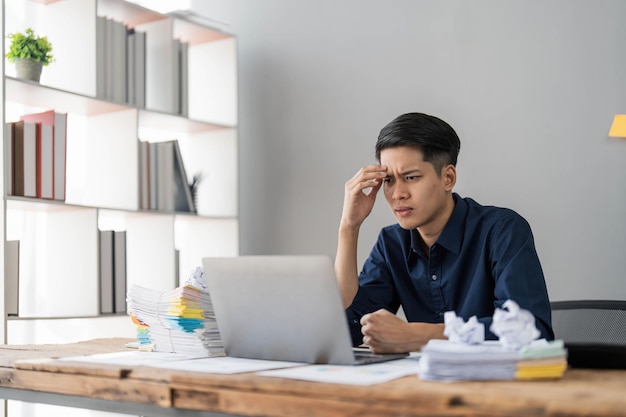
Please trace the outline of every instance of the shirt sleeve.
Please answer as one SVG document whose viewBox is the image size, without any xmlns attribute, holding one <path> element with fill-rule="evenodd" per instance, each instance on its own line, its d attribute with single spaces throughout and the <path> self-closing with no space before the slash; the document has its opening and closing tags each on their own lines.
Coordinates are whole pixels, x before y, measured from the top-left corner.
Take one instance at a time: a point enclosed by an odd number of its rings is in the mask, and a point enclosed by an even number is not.
<svg viewBox="0 0 626 417">
<path fill-rule="evenodd" d="M 361 330 L 360 320 L 363 315 L 376 311 L 383 308 L 395 314 L 400 306 L 393 280 L 387 266 L 383 248 L 384 244 L 384 240 L 381 232 L 377 241 L 364 265 L 359 277 L 359 288 L 353 301 L 346 311 L 348 323 L 354 347 L 360 345 L 363 337 Z"/>
<path fill-rule="evenodd" d="M 531 229 L 527 221 L 512 211 L 510 215 L 505 217 L 495 224 L 492 230 L 489 248 L 492 273 L 495 281 L 494 298 L 495 296 L 494 308 L 501 308 L 504 302 L 509 299 L 515 301 L 520 307 L 530 311 L 535 316 L 537 329 L 541 332 L 541 337 L 551 340 L 555 337 L 551 326 L 551 310 L 544 276 L 536 250 Z M 491 339 L 497 339 L 489 329 L 493 319 L 489 317 L 479 319 L 485 324 L 486 336 Z"/>
</svg>

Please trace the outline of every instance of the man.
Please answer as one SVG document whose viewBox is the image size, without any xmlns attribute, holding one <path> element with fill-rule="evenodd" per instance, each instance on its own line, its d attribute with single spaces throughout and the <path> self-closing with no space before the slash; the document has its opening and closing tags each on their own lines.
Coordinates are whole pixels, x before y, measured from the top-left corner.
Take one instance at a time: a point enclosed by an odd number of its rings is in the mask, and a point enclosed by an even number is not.
<svg viewBox="0 0 626 417">
<path fill-rule="evenodd" d="M 509 209 L 481 205 L 469 198 L 463 198 L 453 192 L 457 177 L 456 164 L 461 142 L 452 127 L 438 118 L 420 113 L 410 113 L 399 116 L 381 130 L 376 146 L 377 165 L 364 166 L 346 183 L 344 204 L 340 223 L 335 269 L 354 344 L 366 343 L 374 352 L 385 353 L 417 351 L 431 338 L 444 338 L 443 314 L 447 311 L 453 311 L 465 320 L 474 315 L 485 325 L 487 339 L 497 338 L 489 330 L 494 310 L 510 299 L 534 314 L 541 336 L 552 340 L 551 311 L 545 282 L 529 224 L 520 215 Z M 399 224 L 383 228 L 360 274 L 357 270 L 357 245 L 360 226 L 372 210 L 377 194 L 381 189 Z M 409 323 L 395 315 L 401 305 Z"/>
</svg>

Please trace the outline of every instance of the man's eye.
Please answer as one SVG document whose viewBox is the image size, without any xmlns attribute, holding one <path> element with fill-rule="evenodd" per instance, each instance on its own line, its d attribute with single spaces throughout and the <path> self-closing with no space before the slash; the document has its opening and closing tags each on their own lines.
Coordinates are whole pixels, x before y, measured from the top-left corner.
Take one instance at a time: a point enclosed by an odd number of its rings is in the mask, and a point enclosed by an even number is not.
<svg viewBox="0 0 626 417">
<path fill-rule="evenodd" d="M 390 178 L 384 178 L 383 181 L 384 184 L 390 184 L 392 181 L 392 179 Z"/>
<path fill-rule="evenodd" d="M 407 176 L 405 179 L 408 181 L 413 181 L 418 179 L 420 177 L 418 176 Z"/>
</svg>

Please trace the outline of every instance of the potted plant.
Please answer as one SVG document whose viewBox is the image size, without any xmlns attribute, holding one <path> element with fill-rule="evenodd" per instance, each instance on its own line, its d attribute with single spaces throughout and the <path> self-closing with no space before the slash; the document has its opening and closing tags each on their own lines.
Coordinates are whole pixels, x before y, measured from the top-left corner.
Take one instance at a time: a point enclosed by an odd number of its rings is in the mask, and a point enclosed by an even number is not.
<svg viewBox="0 0 626 417">
<path fill-rule="evenodd" d="M 46 66 L 53 61 L 52 49 L 52 45 L 48 40 L 46 36 L 37 36 L 34 32 L 32 28 L 27 28 L 24 33 L 15 33 L 7 35 L 11 42 L 8 52 L 5 54 L 8 61 L 16 64 L 16 69 L 17 77 L 39 82 L 40 77 L 43 65 Z"/>
</svg>

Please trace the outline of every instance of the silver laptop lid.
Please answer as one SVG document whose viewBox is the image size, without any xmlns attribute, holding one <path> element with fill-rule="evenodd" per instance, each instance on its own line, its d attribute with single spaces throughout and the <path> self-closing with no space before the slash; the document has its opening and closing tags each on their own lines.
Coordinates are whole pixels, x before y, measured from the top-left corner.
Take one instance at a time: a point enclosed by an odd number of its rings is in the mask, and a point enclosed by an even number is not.
<svg viewBox="0 0 626 417">
<path fill-rule="evenodd" d="M 324 256 L 243 256 L 226 258 L 203 258 L 203 265 L 218 325 L 227 355 L 237 357 L 314 363 L 355 364 L 345 312 L 343 308 L 330 257 Z"/>
</svg>

